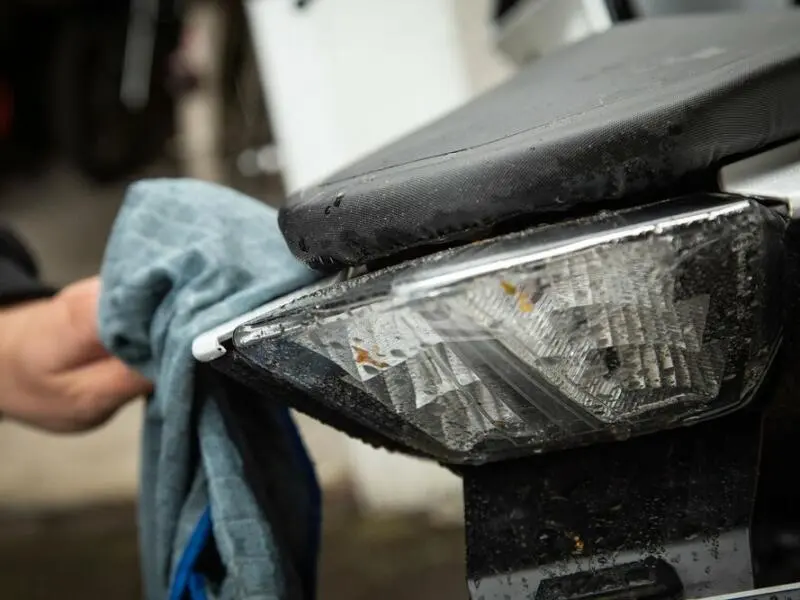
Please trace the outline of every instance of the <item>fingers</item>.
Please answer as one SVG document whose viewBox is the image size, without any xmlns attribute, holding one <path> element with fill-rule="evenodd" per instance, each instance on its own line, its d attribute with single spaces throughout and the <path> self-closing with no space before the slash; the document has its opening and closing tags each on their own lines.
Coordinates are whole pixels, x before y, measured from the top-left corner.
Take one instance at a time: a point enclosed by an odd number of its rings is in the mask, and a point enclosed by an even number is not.
<svg viewBox="0 0 800 600">
<path fill-rule="evenodd" d="M 149 393 L 153 388 L 152 383 L 141 375 L 128 367 L 117 358 L 107 358 L 75 370 L 72 376 L 81 380 L 81 387 L 99 396 L 110 398 L 128 398 Z"/>
<path fill-rule="evenodd" d="M 116 358 L 106 358 L 68 373 L 70 394 L 76 401 L 74 430 L 85 430 L 101 424 L 107 420 L 120 408 L 131 400 L 149 393 L 153 390 L 152 383 Z"/>
</svg>

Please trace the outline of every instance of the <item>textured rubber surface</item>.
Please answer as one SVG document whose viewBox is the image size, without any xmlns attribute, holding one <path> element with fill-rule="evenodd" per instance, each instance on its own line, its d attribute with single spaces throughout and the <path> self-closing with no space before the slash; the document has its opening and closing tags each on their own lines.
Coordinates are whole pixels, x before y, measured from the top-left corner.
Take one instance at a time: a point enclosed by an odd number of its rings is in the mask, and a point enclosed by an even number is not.
<svg viewBox="0 0 800 600">
<path fill-rule="evenodd" d="M 517 74 L 512 80 L 445 117 L 337 173 L 322 184 L 292 196 L 281 214 L 281 228 L 291 249 L 301 259 L 320 269 L 387 259 L 409 250 L 459 239 L 476 238 L 519 217 L 528 223 L 593 202 L 603 204 L 674 185 L 677 180 L 800 133 L 800 10 L 774 12 L 707 15 L 646 20 L 620 25 L 605 33 L 548 56 Z"/>
</svg>

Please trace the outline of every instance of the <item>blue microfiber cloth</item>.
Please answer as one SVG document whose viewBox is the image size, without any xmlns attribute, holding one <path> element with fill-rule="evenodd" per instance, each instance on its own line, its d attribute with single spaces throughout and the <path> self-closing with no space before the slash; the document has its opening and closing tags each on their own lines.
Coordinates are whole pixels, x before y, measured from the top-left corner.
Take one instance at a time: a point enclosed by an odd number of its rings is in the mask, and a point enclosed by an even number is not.
<svg viewBox="0 0 800 600">
<path fill-rule="evenodd" d="M 313 596 L 320 509 L 317 483 L 310 464 L 290 417 L 278 398 L 247 397 L 238 401 L 272 403 L 263 431 L 285 431 L 285 443 L 275 435 L 276 451 L 266 472 L 283 474 L 268 486 L 278 509 L 268 518 L 245 478 L 242 459 L 227 429 L 218 404 L 227 401 L 223 386 L 196 385 L 198 368 L 190 351 L 195 336 L 316 279 L 317 275 L 292 257 L 278 229 L 276 211 L 227 188 L 192 180 L 152 180 L 131 185 L 112 231 L 101 270 L 100 333 L 106 348 L 155 382 L 155 392 L 147 403 L 143 436 L 139 518 L 142 567 L 146 600 L 190 598 L 234 598 L 238 600 L 267 600 Z M 212 578 L 201 565 L 215 562 L 221 567 Z"/>
</svg>

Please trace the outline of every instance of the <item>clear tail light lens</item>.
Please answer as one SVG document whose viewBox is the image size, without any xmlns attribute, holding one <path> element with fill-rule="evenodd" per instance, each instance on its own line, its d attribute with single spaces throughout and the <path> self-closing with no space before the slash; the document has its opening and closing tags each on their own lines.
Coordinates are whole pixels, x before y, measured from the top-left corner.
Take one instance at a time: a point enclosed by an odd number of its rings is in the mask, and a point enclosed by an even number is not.
<svg viewBox="0 0 800 600">
<path fill-rule="evenodd" d="M 609 439 L 619 439 L 706 419 L 744 406 L 760 383 L 780 342 L 784 219 L 753 200 L 711 196 L 671 202 L 523 232 L 451 250 L 345 282 L 296 301 L 268 319 L 238 328 L 233 342 L 247 359 L 318 403 L 405 446 L 447 463 L 477 463 Z"/>
</svg>

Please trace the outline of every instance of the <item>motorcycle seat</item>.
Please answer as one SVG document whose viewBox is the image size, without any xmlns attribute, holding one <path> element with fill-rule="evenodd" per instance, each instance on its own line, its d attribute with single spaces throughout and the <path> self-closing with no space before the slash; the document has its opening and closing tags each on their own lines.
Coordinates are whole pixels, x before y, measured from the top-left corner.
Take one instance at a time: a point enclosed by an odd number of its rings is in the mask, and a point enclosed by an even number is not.
<svg viewBox="0 0 800 600">
<path fill-rule="evenodd" d="M 281 228 L 292 251 L 311 266 L 326 269 L 384 261 L 461 240 L 477 239 L 501 228 L 552 221 L 577 211 L 589 212 L 647 199 L 649 195 L 675 190 L 690 180 L 694 186 L 722 164 L 800 134 L 800 10 L 785 11 L 657 18 L 625 24 L 544 57 L 517 73 L 512 79 L 448 115 L 332 175 L 318 185 L 291 196 L 280 213 Z"/>
</svg>

